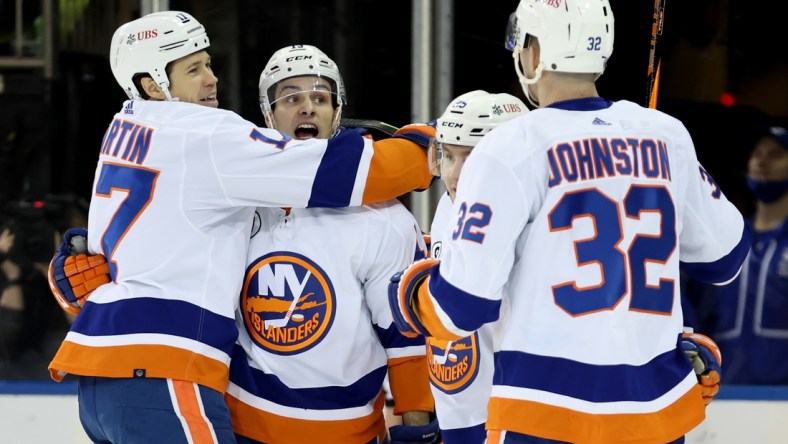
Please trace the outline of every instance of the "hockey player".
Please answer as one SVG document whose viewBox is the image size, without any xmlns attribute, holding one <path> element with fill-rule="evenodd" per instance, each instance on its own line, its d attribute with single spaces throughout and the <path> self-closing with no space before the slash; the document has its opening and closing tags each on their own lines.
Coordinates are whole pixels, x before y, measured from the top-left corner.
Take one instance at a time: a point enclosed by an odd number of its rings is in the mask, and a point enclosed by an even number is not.
<svg viewBox="0 0 788 444">
<path fill-rule="evenodd" d="M 705 406 L 699 379 L 683 352 L 682 315 L 679 300 L 679 268 L 706 282 L 724 283 L 737 276 L 750 243 L 741 215 L 698 162 L 690 135 L 680 122 L 664 113 L 625 101 L 612 102 L 599 97 L 595 84 L 613 50 L 613 13 L 607 0 L 578 1 L 521 0 L 508 25 L 506 45 L 514 51 L 516 69 L 528 99 L 540 107 L 498 127 L 476 146 L 466 162 L 453 207 L 453 231 L 443 243 L 440 262 L 430 259 L 418 262 L 393 278 L 391 303 L 398 326 L 406 335 L 427 334 L 455 341 L 500 318 L 503 328 L 496 345 L 494 382 L 488 409 L 488 442 L 681 443 L 685 434 L 703 420 Z M 700 344 L 700 366 L 717 367 L 718 361 Z"/>
<path fill-rule="evenodd" d="M 410 339 L 400 334 L 393 322 L 386 297 L 390 275 L 413 262 L 417 250 L 427 250 L 416 220 L 397 199 L 361 207 L 338 209 L 258 208 L 236 320 L 240 333 L 232 358 L 226 399 L 239 443 L 383 443 L 386 437 L 382 386 L 387 370 L 396 404 L 395 414 L 402 414 L 404 425 L 391 427 L 394 442 L 434 442 L 438 435 L 437 422 L 429 423 L 434 408 L 427 377 L 424 338 Z M 260 102 L 266 125 L 296 139 L 328 138 L 351 130 L 337 127 L 346 98 L 344 82 L 335 63 L 314 45 L 295 45 L 280 49 L 270 58 L 259 79 Z"/>
<path fill-rule="evenodd" d="M 431 180 L 423 148 L 399 135 L 380 145 L 351 132 L 329 140 L 296 141 L 274 129 L 260 128 L 229 111 L 217 109 L 217 80 L 212 71 L 208 37 L 203 26 L 186 12 L 168 11 L 147 15 L 117 28 L 109 51 L 113 75 L 130 98 L 111 122 L 101 145 L 89 215 L 87 252 L 104 254 L 112 282 L 95 290 L 88 300 L 73 292 L 67 275 L 91 265 L 84 257 L 66 258 L 81 237 L 72 232 L 53 260 L 50 283 L 63 307 L 79 314 L 49 367 L 53 378 L 60 381 L 68 373 L 78 375 L 80 419 L 90 438 L 97 442 L 235 443 L 224 395 L 228 382 L 229 364 L 238 332 L 235 322 L 235 303 L 240 290 L 255 206 L 338 207 L 387 200 L 410 190 L 428 187 Z M 427 146 L 429 128 L 405 127 L 406 136 Z M 79 289 L 88 292 L 96 283 L 88 277 L 88 288 Z"/>
<path fill-rule="evenodd" d="M 493 380 L 493 324 L 487 324 L 469 336 L 452 342 L 431 337 L 427 337 L 427 353 L 430 379 L 443 441 L 447 444 L 463 443 L 482 444 L 486 438 L 485 423 L 487 416 L 487 405 Z M 461 95 L 454 99 L 437 121 L 436 137 L 430 147 L 429 157 L 439 169 L 435 174 L 439 174 L 448 191 L 440 198 L 431 226 L 431 258 L 440 259 L 443 242 L 451 237 L 450 221 L 453 217 L 451 211 L 463 165 L 474 147 L 484 135 L 503 122 L 526 113 L 528 109 L 519 99 L 509 94 L 492 94 L 479 90 Z"/>
</svg>

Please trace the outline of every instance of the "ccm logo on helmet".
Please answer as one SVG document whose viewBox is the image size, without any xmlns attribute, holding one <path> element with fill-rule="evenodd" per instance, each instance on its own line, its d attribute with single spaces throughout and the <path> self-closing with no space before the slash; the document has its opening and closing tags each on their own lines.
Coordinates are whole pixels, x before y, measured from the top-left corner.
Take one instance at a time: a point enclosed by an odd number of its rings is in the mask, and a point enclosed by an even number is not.
<svg viewBox="0 0 788 444">
<path fill-rule="evenodd" d="M 465 125 L 461 123 L 449 122 L 443 122 L 442 121 L 441 126 L 453 128 L 461 128 Z"/>
<path fill-rule="evenodd" d="M 313 56 L 303 55 L 298 55 L 300 56 L 295 56 L 286 58 L 286 62 L 301 60 L 308 60 L 313 58 Z"/>
</svg>

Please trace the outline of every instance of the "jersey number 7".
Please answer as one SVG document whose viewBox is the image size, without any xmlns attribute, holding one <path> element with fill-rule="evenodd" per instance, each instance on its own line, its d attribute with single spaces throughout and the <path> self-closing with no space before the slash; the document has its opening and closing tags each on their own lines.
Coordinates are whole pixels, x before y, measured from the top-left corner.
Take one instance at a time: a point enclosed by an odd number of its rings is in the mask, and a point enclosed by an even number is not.
<svg viewBox="0 0 788 444">
<path fill-rule="evenodd" d="M 102 166 L 95 192 L 97 196 L 110 198 L 114 191 L 126 192 L 126 196 L 120 204 L 102 237 L 101 242 L 102 253 L 107 259 L 112 280 L 115 281 L 117 272 L 117 265 L 112 257 L 118 245 L 131 227 L 152 200 L 155 185 L 159 172 L 155 170 L 111 163 L 106 162 Z"/>
</svg>

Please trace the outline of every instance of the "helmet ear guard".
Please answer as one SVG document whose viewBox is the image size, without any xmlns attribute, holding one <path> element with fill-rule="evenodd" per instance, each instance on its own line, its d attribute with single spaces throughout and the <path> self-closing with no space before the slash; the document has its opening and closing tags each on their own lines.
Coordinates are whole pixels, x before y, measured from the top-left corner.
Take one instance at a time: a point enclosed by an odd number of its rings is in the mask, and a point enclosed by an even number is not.
<svg viewBox="0 0 788 444">
<path fill-rule="evenodd" d="M 312 76 L 325 79 L 330 83 L 332 91 L 332 97 L 335 110 L 332 125 L 332 133 L 339 125 L 343 106 L 347 103 L 345 84 L 336 63 L 318 48 L 310 45 L 292 45 L 276 51 L 269 60 L 261 73 L 259 81 L 259 98 L 261 110 L 268 121 L 273 122 L 273 111 L 275 104 L 275 92 L 277 84 L 283 80 L 294 77 L 307 76 Z"/>
<path fill-rule="evenodd" d="M 115 79 L 130 99 L 144 99 L 134 79 L 141 74 L 149 75 L 161 88 L 168 100 L 173 100 L 169 90 L 169 81 L 166 70 L 168 64 L 179 59 L 210 47 L 210 42 L 204 27 L 188 13 L 177 11 L 163 11 L 146 15 L 123 25 L 116 30 L 113 36 L 109 55 L 111 68 Z"/>
</svg>

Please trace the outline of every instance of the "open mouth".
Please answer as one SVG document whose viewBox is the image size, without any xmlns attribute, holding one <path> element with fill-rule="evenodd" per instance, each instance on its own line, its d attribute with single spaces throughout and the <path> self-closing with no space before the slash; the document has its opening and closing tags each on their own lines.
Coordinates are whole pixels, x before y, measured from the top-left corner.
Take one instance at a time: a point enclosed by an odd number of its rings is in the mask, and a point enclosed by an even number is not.
<svg viewBox="0 0 788 444">
<path fill-rule="evenodd" d="M 200 99 L 200 103 L 204 105 L 214 107 L 218 106 L 218 102 L 215 95 L 213 95 Z"/>
<path fill-rule="evenodd" d="M 294 131 L 294 135 L 296 139 L 302 139 L 300 140 L 307 139 L 316 138 L 319 132 L 317 126 L 312 124 L 301 124 L 296 127 Z"/>
</svg>

